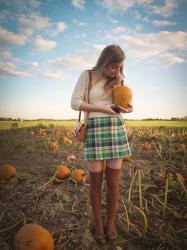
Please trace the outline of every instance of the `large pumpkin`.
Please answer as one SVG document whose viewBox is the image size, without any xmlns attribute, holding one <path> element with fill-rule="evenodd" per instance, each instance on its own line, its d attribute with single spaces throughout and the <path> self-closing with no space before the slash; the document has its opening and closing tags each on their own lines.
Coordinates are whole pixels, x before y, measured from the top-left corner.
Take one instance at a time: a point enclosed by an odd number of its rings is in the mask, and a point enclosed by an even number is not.
<svg viewBox="0 0 187 250">
<path fill-rule="evenodd" d="M 113 99 L 115 104 L 119 106 L 122 106 L 124 108 L 128 108 L 132 101 L 132 91 L 129 87 L 125 86 L 119 86 L 115 87 L 112 94 L 113 94 Z"/>
<path fill-rule="evenodd" d="M 10 165 L 5 165 L 1 167 L 0 168 L 0 178 L 1 178 L 8 181 L 9 180 L 15 176 L 16 176 L 16 168 Z"/>
<path fill-rule="evenodd" d="M 23 226 L 17 233 L 15 237 L 15 249 L 18 250 L 54 250 L 54 241 L 52 235 L 46 229 L 39 225 L 34 223 L 30 223 Z"/>
</svg>

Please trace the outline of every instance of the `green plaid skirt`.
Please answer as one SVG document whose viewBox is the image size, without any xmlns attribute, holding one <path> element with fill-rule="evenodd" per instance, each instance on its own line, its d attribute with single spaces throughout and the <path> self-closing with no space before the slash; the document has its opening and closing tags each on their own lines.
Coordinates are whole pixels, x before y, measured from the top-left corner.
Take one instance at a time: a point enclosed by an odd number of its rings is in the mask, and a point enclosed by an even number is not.
<svg viewBox="0 0 187 250">
<path fill-rule="evenodd" d="M 101 160 L 106 159 L 121 158 L 125 156 L 131 155 L 131 150 L 128 142 L 126 130 L 124 123 L 122 118 L 118 116 L 108 116 L 104 117 L 96 117 L 88 118 L 84 146 L 84 160 Z"/>
</svg>

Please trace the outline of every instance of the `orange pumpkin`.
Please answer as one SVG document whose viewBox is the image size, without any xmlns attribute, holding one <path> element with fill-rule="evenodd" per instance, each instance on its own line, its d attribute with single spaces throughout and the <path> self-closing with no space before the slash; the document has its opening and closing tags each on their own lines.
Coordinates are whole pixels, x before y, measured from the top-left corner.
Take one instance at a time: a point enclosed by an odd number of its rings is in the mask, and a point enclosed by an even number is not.
<svg viewBox="0 0 187 250">
<path fill-rule="evenodd" d="M 42 136 L 46 136 L 46 130 L 44 128 L 40 128 L 39 131 L 39 135 Z"/>
<path fill-rule="evenodd" d="M 63 142 L 65 143 L 70 139 L 66 136 L 63 137 Z"/>
<path fill-rule="evenodd" d="M 131 159 L 131 155 L 127 155 L 129 156 L 124 156 L 123 159 L 123 161 L 130 161 Z"/>
<path fill-rule="evenodd" d="M 58 146 L 56 142 L 52 141 L 51 140 L 48 144 L 48 148 L 51 150 L 58 150 Z"/>
<path fill-rule="evenodd" d="M 1 178 L 8 181 L 9 180 L 14 177 L 16 176 L 16 168 L 10 165 L 5 165 L 1 167 L 0 168 L 0 178 Z"/>
<path fill-rule="evenodd" d="M 71 155 L 67 157 L 67 160 L 70 162 L 72 162 L 76 160 L 77 159 L 75 155 Z"/>
<path fill-rule="evenodd" d="M 68 139 L 65 143 L 67 145 L 72 145 L 73 141 L 72 143 L 72 140 Z"/>
<path fill-rule="evenodd" d="M 86 174 L 84 170 L 80 169 L 77 169 L 71 172 L 71 179 L 74 181 L 79 183 L 84 181 L 85 180 L 85 176 Z"/>
<path fill-rule="evenodd" d="M 142 144 L 142 149 L 145 150 L 149 150 L 151 148 L 151 144 L 147 142 L 146 142 Z"/>
<path fill-rule="evenodd" d="M 132 91 L 129 87 L 125 86 L 119 86 L 115 87 L 112 94 L 113 96 L 114 103 L 119 106 L 122 106 L 123 108 L 127 108 L 130 106 L 128 105 L 132 103 Z"/>
<path fill-rule="evenodd" d="M 58 167 L 58 168 L 56 172 L 56 175 L 55 175 L 57 179 L 61 179 L 60 180 L 70 176 L 71 172 L 69 168 L 66 166 L 62 166 Z"/>
<path fill-rule="evenodd" d="M 34 223 L 30 223 L 23 226 L 17 233 L 15 237 L 15 249 L 18 250 L 54 250 L 54 241 L 52 236 L 49 232 L 49 231 L 39 225 Z"/>
</svg>

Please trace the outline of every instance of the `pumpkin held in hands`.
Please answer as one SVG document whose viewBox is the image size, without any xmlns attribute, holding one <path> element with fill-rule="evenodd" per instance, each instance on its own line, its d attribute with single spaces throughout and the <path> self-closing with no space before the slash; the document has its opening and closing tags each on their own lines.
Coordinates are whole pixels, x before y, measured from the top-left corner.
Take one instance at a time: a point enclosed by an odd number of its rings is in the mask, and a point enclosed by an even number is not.
<svg viewBox="0 0 187 250">
<path fill-rule="evenodd" d="M 132 91 L 129 87 L 125 86 L 119 86 L 115 87 L 112 93 L 114 102 L 116 105 L 121 106 L 124 108 L 128 108 L 130 106 L 128 105 L 132 103 Z"/>
<path fill-rule="evenodd" d="M 40 249 L 47 250 L 54 250 L 54 241 L 52 235 L 50 234 L 48 230 L 39 225 L 34 223 L 30 223 L 23 226 L 17 233 L 15 237 L 15 249 L 18 250 L 42 250 Z"/>
</svg>

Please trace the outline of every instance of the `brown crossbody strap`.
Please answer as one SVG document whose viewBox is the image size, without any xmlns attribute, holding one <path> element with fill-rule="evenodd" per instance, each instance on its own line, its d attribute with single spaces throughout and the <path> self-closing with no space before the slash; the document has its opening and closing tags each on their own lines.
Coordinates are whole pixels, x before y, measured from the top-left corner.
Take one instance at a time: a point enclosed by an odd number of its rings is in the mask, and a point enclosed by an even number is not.
<svg viewBox="0 0 187 250">
<path fill-rule="evenodd" d="M 92 78 L 91 71 L 89 70 L 87 70 L 89 74 L 89 78 L 88 89 L 88 103 L 90 103 L 90 91 L 92 87 Z M 80 123 L 81 119 L 81 111 L 79 111 L 79 116 L 78 120 Z M 89 112 L 87 112 L 87 114 L 86 121 L 88 118 Z"/>
</svg>

